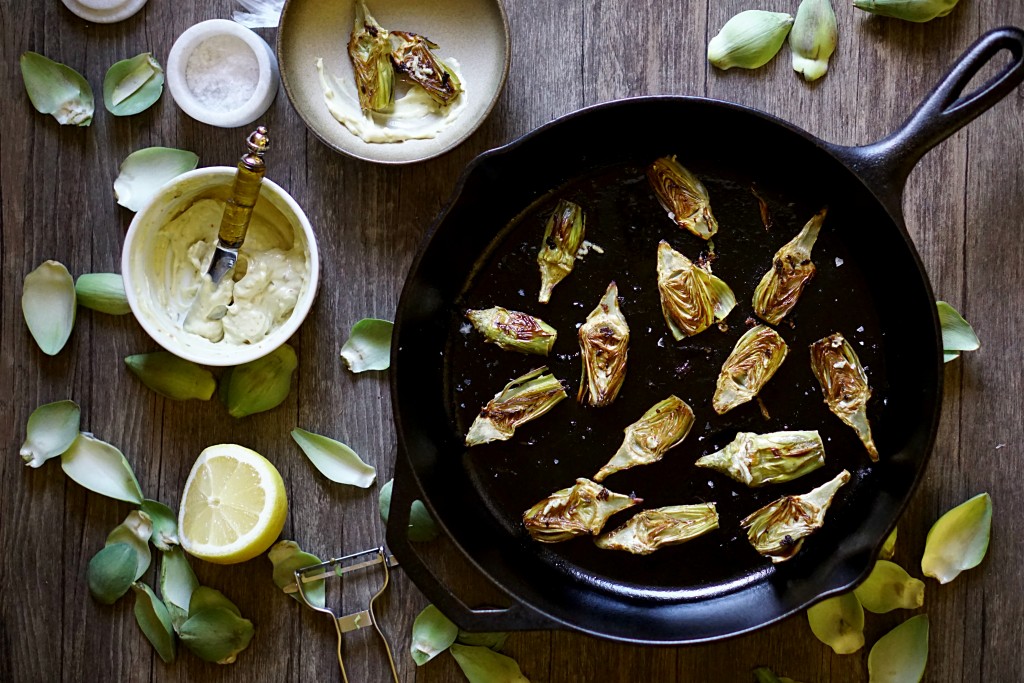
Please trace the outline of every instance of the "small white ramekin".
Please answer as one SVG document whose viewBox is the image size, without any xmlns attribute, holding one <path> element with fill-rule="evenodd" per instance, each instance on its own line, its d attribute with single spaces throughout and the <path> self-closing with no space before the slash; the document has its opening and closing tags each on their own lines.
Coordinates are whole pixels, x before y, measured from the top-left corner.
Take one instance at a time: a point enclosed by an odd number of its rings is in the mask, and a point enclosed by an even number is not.
<svg viewBox="0 0 1024 683">
<path fill-rule="evenodd" d="M 177 177 L 162 187 L 154 198 L 138 211 L 130 224 L 123 247 L 121 269 L 128 302 L 135 317 L 147 333 L 166 350 L 184 359 L 208 366 L 234 366 L 263 357 L 278 348 L 294 334 L 306 317 L 315 299 L 319 277 L 319 254 L 313 227 L 298 203 L 277 184 L 269 180 L 263 180 L 259 200 L 254 210 L 259 214 L 261 204 L 266 202 L 283 215 L 290 225 L 295 238 L 305 245 L 307 257 L 307 279 L 290 316 L 283 324 L 257 343 L 241 345 L 211 342 L 204 338 L 184 331 L 178 322 L 161 307 L 147 278 L 153 247 L 153 241 L 158 230 L 191 205 L 196 199 L 216 194 L 224 196 L 230 193 L 236 170 L 232 167 L 210 167 L 193 170 Z"/>
<path fill-rule="evenodd" d="M 203 123 L 224 128 L 234 128 L 252 123 L 268 110 L 277 93 L 279 82 L 279 71 L 276 56 L 268 44 L 255 32 L 232 21 L 221 19 L 213 19 L 195 24 L 180 35 L 171 48 L 166 65 L 166 83 L 174 101 L 186 114 Z M 229 36 L 240 39 L 251 50 L 257 61 L 259 73 L 258 81 L 252 94 L 246 103 L 229 111 L 211 109 L 198 99 L 189 88 L 186 77 L 187 66 L 193 51 L 206 41 L 219 36 Z"/>
<path fill-rule="evenodd" d="M 62 0 L 64 5 L 74 14 L 87 21 L 97 23 L 113 23 L 121 21 L 134 15 L 146 4 L 147 0 Z"/>
</svg>

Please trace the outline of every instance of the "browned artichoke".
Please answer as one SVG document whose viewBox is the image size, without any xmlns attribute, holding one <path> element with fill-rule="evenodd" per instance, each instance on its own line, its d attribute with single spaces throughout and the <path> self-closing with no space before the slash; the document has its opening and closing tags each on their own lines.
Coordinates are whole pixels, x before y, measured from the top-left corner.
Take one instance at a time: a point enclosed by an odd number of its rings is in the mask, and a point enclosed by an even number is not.
<svg viewBox="0 0 1024 683">
<path fill-rule="evenodd" d="M 690 407 L 681 399 L 673 395 L 651 407 L 637 422 L 626 427 L 624 440 L 618 450 L 608 463 L 593 477 L 598 483 L 611 474 L 626 469 L 659 461 L 667 451 L 682 441 L 689 431 L 694 421 L 694 416 Z"/>
<path fill-rule="evenodd" d="M 554 286 L 572 272 L 577 254 L 585 239 L 585 215 L 581 206 L 565 200 L 560 200 L 547 222 L 543 239 L 537 258 L 541 275 L 541 286 L 538 300 L 542 303 L 548 303 Z"/>
<path fill-rule="evenodd" d="M 622 526 L 595 539 L 595 543 L 599 548 L 621 550 L 639 555 L 647 555 L 662 547 L 679 544 L 698 537 L 720 527 L 715 502 L 690 505 L 671 506 L 641 511 L 635 515 Z"/>
<path fill-rule="evenodd" d="M 567 396 L 560 382 L 549 371 L 547 367 L 541 367 L 509 382 L 502 391 L 483 407 L 471 426 L 466 438 L 466 446 L 473 446 L 497 440 L 506 440 L 512 437 L 517 427 L 544 414 Z"/>
<path fill-rule="evenodd" d="M 783 497 L 754 512 L 740 522 L 741 527 L 747 530 L 748 540 L 760 554 L 767 556 L 775 563 L 790 559 L 799 551 L 805 538 L 823 525 L 826 513 L 837 490 L 849 480 L 850 474 L 845 469 L 831 481 L 803 495 Z"/>
<path fill-rule="evenodd" d="M 755 291 L 752 303 L 756 314 L 768 323 L 777 324 L 785 317 L 796 304 L 806 284 L 815 274 L 816 268 L 811 259 L 811 252 L 827 213 L 827 208 L 823 208 L 820 212 L 811 218 L 797 236 L 777 251 L 773 260 L 773 267 L 762 278 Z"/>
<path fill-rule="evenodd" d="M 717 381 L 717 385 L 713 400 L 713 407 L 718 414 L 722 414 L 754 398 L 782 364 L 788 352 L 788 346 L 776 331 L 766 325 L 759 325 L 752 328 L 742 335 L 723 365 Z"/>
<path fill-rule="evenodd" d="M 824 466 L 825 448 L 817 431 L 781 431 L 761 435 L 754 433 L 739 432 L 734 440 L 721 450 L 702 457 L 695 462 L 697 466 L 713 469 L 751 487 L 758 487 L 767 484 L 789 482 Z"/>
<path fill-rule="evenodd" d="M 585 478 L 579 478 L 574 486 L 557 491 L 530 508 L 523 515 L 524 525 L 531 536 L 538 541 L 549 543 L 564 541 L 579 535 L 598 535 L 611 515 L 640 503 L 642 499 L 615 493 Z"/>
<path fill-rule="evenodd" d="M 647 176 L 657 198 L 672 220 L 681 227 L 706 240 L 710 239 L 718 230 L 718 224 L 712 213 L 707 190 L 698 178 L 678 162 L 675 156 L 658 158 L 648 169 Z"/>
<path fill-rule="evenodd" d="M 391 59 L 396 72 L 421 87 L 441 106 L 446 106 L 455 100 L 462 91 L 461 82 L 453 70 L 436 57 L 433 53 L 439 46 L 423 36 L 409 32 L 393 30 L 390 34 L 399 38 L 402 42 L 391 52 Z"/>
<path fill-rule="evenodd" d="M 879 456 L 872 435 L 866 411 L 867 404 L 872 392 L 868 384 L 866 374 L 853 348 L 840 333 L 835 333 L 812 344 L 810 348 L 812 370 L 823 390 L 825 402 L 833 413 L 855 430 L 866 448 L 872 460 L 877 461 Z"/>
<path fill-rule="evenodd" d="M 725 282 L 710 273 L 710 269 L 696 265 L 679 252 L 675 251 L 666 241 L 661 241 L 658 250 L 658 284 L 663 314 L 673 336 L 677 340 L 697 334 L 716 322 L 725 318 L 735 305 L 736 301 L 732 291 Z"/>
<path fill-rule="evenodd" d="M 360 2 L 356 9 L 354 26 L 348 46 L 348 50 L 354 72 L 360 105 L 363 112 L 387 110 L 392 104 L 394 99 L 394 68 L 391 61 L 391 44 L 389 38 L 389 32 L 380 26 L 369 12 L 364 2 Z"/>
<path fill-rule="evenodd" d="M 590 314 L 578 332 L 583 367 L 581 382 L 577 400 L 595 407 L 607 406 L 616 398 L 625 378 L 629 336 L 629 328 L 618 304 L 618 290 L 614 280 L 609 286 L 597 307 Z"/>
<path fill-rule="evenodd" d="M 539 318 L 517 311 L 510 311 L 501 307 L 493 307 L 489 309 L 466 311 L 466 316 L 478 331 L 482 333 L 487 341 L 495 344 L 502 349 L 547 356 L 557 337 L 556 330 Z"/>
</svg>

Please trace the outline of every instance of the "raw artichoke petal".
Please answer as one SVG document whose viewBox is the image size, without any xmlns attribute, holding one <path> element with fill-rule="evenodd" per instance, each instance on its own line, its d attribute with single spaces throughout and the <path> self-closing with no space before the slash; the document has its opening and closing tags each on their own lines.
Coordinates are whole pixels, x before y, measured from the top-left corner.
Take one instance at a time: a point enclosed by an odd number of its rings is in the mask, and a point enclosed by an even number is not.
<svg viewBox="0 0 1024 683">
<path fill-rule="evenodd" d="M 159 551 L 167 552 L 179 544 L 177 532 L 177 514 L 166 505 L 158 501 L 145 499 L 140 506 L 140 510 L 148 515 L 152 523 L 153 529 L 150 541 Z"/>
<path fill-rule="evenodd" d="M 110 532 L 104 545 L 127 544 L 135 551 L 137 556 L 136 571 L 133 581 L 137 581 L 147 570 L 151 562 L 151 554 L 149 543 L 153 530 L 152 519 L 142 510 L 137 510 L 130 513 L 122 523 Z"/>
<path fill-rule="evenodd" d="M 137 114 L 149 108 L 159 99 L 163 91 L 164 81 L 164 73 L 161 66 L 151 53 L 145 52 L 128 59 L 117 62 L 110 67 L 105 75 L 103 90 L 105 108 L 115 116 L 125 116 Z"/>
<path fill-rule="evenodd" d="M 430 604 L 420 612 L 414 621 L 412 629 L 410 653 L 417 666 L 421 666 L 446 650 L 454 643 L 458 634 L 458 627 L 434 606 Z"/>
<path fill-rule="evenodd" d="M 854 0 L 853 4 L 856 8 L 870 13 L 917 23 L 923 23 L 949 14 L 955 7 L 959 0 Z"/>
<path fill-rule="evenodd" d="M 113 187 L 117 203 L 133 212 L 137 212 L 154 198 L 161 187 L 179 175 L 196 168 L 199 160 L 197 155 L 189 151 L 163 147 L 149 147 L 132 152 L 122 163 Z"/>
<path fill-rule="evenodd" d="M 352 485 L 361 488 L 369 488 L 375 480 L 376 469 L 366 463 L 348 446 L 333 439 L 297 428 L 290 433 L 292 437 L 312 463 L 325 477 L 337 483 Z"/>
<path fill-rule="evenodd" d="M 440 534 L 437 527 L 422 501 L 417 499 L 411 505 L 407 534 L 410 541 L 417 542 L 425 542 L 433 540 Z M 393 485 L 393 478 L 382 486 L 378 499 L 379 511 L 382 520 L 386 526 L 389 518 Z"/>
<path fill-rule="evenodd" d="M 141 505 L 144 498 L 132 468 L 119 449 L 82 431 L 67 451 L 61 455 L 61 466 L 65 473 L 80 485 L 92 491 L 115 499 Z"/>
<path fill-rule="evenodd" d="M 961 351 L 972 351 L 980 348 L 980 341 L 971 326 L 954 308 L 944 301 L 936 301 L 941 328 L 944 356 L 944 362 L 949 362 L 959 357 Z"/>
<path fill-rule="evenodd" d="M 76 319 L 76 294 L 73 280 L 65 265 L 53 260 L 47 260 L 24 278 L 22 301 L 23 316 L 31 334 L 41 350 L 48 355 L 54 356 L 63 349 L 69 338 Z"/>
<path fill-rule="evenodd" d="M 124 315 L 131 311 L 125 292 L 122 275 L 115 273 L 88 273 L 79 276 L 75 284 L 77 303 L 86 308 L 111 315 Z"/>
<path fill-rule="evenodd" d="M 225 403 L 231 416 L 239 418 L 273 409 L 285 401 L 291 389 L 292 375 L 298 364 L 296 353 L 288 343 L 282 345 L 266 356 L 233 368 L 229 377 Z"/>
<path fill-rule="evenodd" d="M 109 605 L 113 603 L 127 592 L 135 580 L 138 563 L 138 554 L 130 544 L 118 543 L 105 546 L 90 559 L 87 570 L 87 582 L 90 593 L 100 603 Z"/>
<path fill-rule="evenodd" d="M 872 648 L 868 657 L 868 670 L 870 683 L 916 683 L 923 678 L 928 656 L 929 619 L 925 613 L 910 618 L 881 637 Z"/>
<path fill-rule="evenodd" d="M 146 584 L 136 582 L 131 586 L 136 596 L 134 614 L 139 627 L 164 662 L 170 663 L 174 661 L 176 653 L 175 634 L 168 609 L 163 603 Z"/>
<path fill-rule="evenodd" d="M 792 56 L 793 69 L 802 75 L 807 82 L 816 80 L 827 73 L 829 59 L 835 50 L 838 40 L 838 27 L 834 11 L 829 0 L 801 0 L 789 37 Z"/>
<path fill-rule="evenodd" d="M 273 580 L 276 586 L 283 590 L 287 587 L 296 585 L 295 571 L 322 563 L 319 558 L 307 552 L 302 551 L 296 542 L 289 540 L 281 540 L 271 547 L 268 557 L 273 566 Z M 323 608 L 326 601 L 326 587 L 324 579 L 303 583 L 303 590 L 306 597 L 313 605 Z M 295 593 L 285 593 L 301 604 L 305 604 L 297 592 Z"/>
<path fill-rule="evenodd" d="M 390 321 L 371 318 L 367 318 L 359 321 L 354 325 L 348 338 L 341 349 L 340 355 L 351 372 L 356 373 L 372 370 L 385 370 L 389 368 L 393 325 Z"/>
<path fill-rule="evenodd" d="M 720 31 L 708 44 L 707 55 L 708 61 L 717 68 L 725 70 L 734 67 L 753 69 L 762 66 L 772 59 L 780 49 L 795 19 L 789 14 L 755 10 L 747 10 L 736 15 L 727 21 Z"/>
<path fill-rule="evenodd" d="M 457 636 L 456 641 L 462 645 L 487 647 L 498 652 L 502 649 L 510 634 L 506 632 L 469 632 L 460 629 Z"/>
<path fill-rule="evenodd" d="M 898 532 L 898 527 L 894 527 L 892 531 L 884 542 L 879 552 L 879 559 L 891 560 L 895 554 Z"/>
<path fill-rule="evenodd" d="M 254 634 L 252 623 L 231 610 L 223 607 L 209 607 L 193 615 L 181 626 L 179 634 L 183 644 L 198 657 L 203 660 L 220 664 L 229 664 L 234 662 L 238 654 L 248 646 Z"/>
<path fill-rule="evenodd" d="M 79 434 L 80 420 L 80 408 L 74 401 L 64 400 L 39 406 L 29 417 L 26 428 L 26 438 L 20 450 L 20 454 L 27 465 L 36 469 L 49 459 L 59 456 L 68 450 Z"/>
<path fill-rule="evenodd" d="M 62 125 L 88 126 L 92 120 L 95 106 L 92 88 L 81 74 L 67 66 L 49 59 L 35 52 L 26 52 L 21 55 L 20 63 L 23 79 L 27 93 L 35 109 L 41 113 L 50 114 Z"/>
<path fill-rule="evenodd" d="M 864 624 L 864 611 L 859 600 L 854 593 L 850 592 L 820 602 L 808 608 L 806 613 L 810 627 L 816 638 L 833 649 L 838 655 L 851 654 L 860 650 L 865 642 L 863 630 Z"/>
<path fill-rule="evenodd" d="M 159 583 L 160 592 L 167 608 L 175 631 L 179 630 L 181 625 L 188 619 L 188 610 L 192 594 L 200 586 L 183 550 L 178 545 L 162 554 Z"/>
<path fill-rule="evenodd" d="M 489 648 L 481 646 L 471 646 L 454 643 L 449 649 L 469 683 L 530 683 L 528 679 L 523 675 L 517 662 L 509 657 L 496 652 Z"/>
<path fill-rule="evenodd" d="M 928 532 L 921 567 L 923 574 L 936 579 L 942 584 L 949 583 L 963 571 L 978 566 L 987 554 L 991 532 L 992 502 L 988 493 L 982 493 L 953 508 L 940 517 Z"/>
<path fill-rule="evenodd" d="M 853 591 L 865 609 L 873 613 L 885 613 L 897 609 L 915 609 L 923 606 L 925 586 L 923 582 L 910 576 L 902 567 L 890 561 L 878 560 L 868 578 Z"/>
<path fill-rule="evenodd" d="M 190 618 L 205 611 L 213 609 L 223 609 L 230 612 L 241 618 L 241 612 L 239 608 L 219 590 L 206 586 L 199 585 L 193 590 L 189 600 L 188 613 Z"/>
<path fill-rule="evenodd" d="M 166 351 L 158 351 L 125 357 L 124 361 L 129 370 L 150 389 L 170 399 L 183 401 L 192 399 L 209 400 L 216 389 L 216 380 L 210 371 L 190 361 L 178 357 Z"/>
</svg>

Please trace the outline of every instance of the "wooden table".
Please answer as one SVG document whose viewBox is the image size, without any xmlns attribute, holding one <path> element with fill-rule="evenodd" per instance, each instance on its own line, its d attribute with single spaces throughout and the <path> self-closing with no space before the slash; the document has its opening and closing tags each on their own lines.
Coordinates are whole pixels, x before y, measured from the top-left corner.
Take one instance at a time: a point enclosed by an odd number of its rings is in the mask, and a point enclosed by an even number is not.
<svg viewBox="0 0 1024 683">
<path fill-rule="evenodd" d="M 167 401 L 147 389 L 124 369 L 123 356 L 157 349 L 131 316 L 113 317 L 81 310 L 71 342 L 56 358 L 43 355 L 29 336 L 19 309 L 23 276 L 47 258 L 59 259 L 76 274 L 119 270 L 121 242 L 132 214 L 116 205 L 110 189 L 121 160 L 134 149 L 159 144 L 195 150 L 204 166 L 234 164 L 241 135 L 198 124 L 179 111 L 168 95 L 142 115 L 117 120 L 100 107 L 91 128 L 64 127 L 32 110 L 17 71 L 18 55 L 35 50 L 84 72 L 98 93 L 105 69 L 115 61 L 150 49 L 163 62 L 175 37 L 198 20 L 229 16 L 230 0 L 190 3 L 154 0 L 135 18 L 113 26 L 85 25 L 56 1 L 0 0 L 5 105 L 0 124 L 1 287 L 0 292 L 0 431 L 7 436 L 0 468 L 0 583 L 5 591 L 0 622 L 0 681 L 336 680 L 333 631 L 326 619 L 300 608 L 275 590 L 265 558 L 226 568 L 193 561 L 201 582 L 224 590 L 257 626 L 255 641 L 233 666 L 207 665 L 183 650 L 174 666 L 161 663 L 134 623 L 131 598 L 105 608 L 88 597 L 86 563 L 131 508 L 81 489 L 65 477 L 55 461 L 37 470 L 24 468 L 17 454 L 29 413 L 41 403 L 72 397 L 82 405 L 82 427 L 119 446 L 133 464 L 146 494 L 175 506 L 197 453 L 212 443 L 240 441 L 274 460 L 287 482 L 291 509 L 284 536 L 323 556 L 370 548 L 384 538 L 373 491 L 333 485 L 316 472 L 287 436 L 296 425 L 342 439 L 378 467 L 380 485 L 391 476 L 395 446 L 386 374 L 350 375 L 337 355 L 352 323 L 365 316 L 392 318 L 406 271 L 424 233 L 469 159 L 574 109 L 615 98 L 660 93 L 710 96 L 758 107 L 839 144 L 867 143 L 892 132 L 958 54 L 984 30 L 1004 24 L 1024 25 L 1024 4 L 966 0 L 948 17 L 922 25 L 873 18 L 837 1 L 841 41 L 827 78 L 808 86 L 791 72 L 788 49 L 762 70 L 718 72 L 704 60 L 706 42 L 731 15 L 752 6 L 794 13 L 797 1 L 647 2 L 508 0 L 514 55 L 507 86 L 489 120 L 460 148 L 431 162 L 389 169 L 336 155 L 308 133 L 281 91 L 265 121 L 276 134 L 272 178 L 295 196 L 319 231 L 323 271 L 318 301 L 293 343 L 301 358 L 293 391 L 282 407 L 235 421 L 216 403 Z M 1019 90 L 926 157 L 911 176 L 905 199 L 906 219 L 939 297 L 953 303 L 974 324 L 984 348 L 947 367 L 943 418 L 931 464 L 900 525 L 897 560 L 916 575 L 926 532 L 939 513 L 981 491 L 991 492 L 995 508 L 991 549 L 983 565 L 944 587 L 928 581 L 925 608 L 932 621 L 928 681 L 1010 681 L 1020 679 L 1024 617 L 1022 425 L 1024 302 L 1019 283 L 1024 264 L 1020 209 L 1024 204 L 1024 98 Z M 749 681 L 757 664 L 808 683 L 865 681 L 868 649 L 842 658 L 814 639 L 802 615 L 759 633 L 703 647 L 637 648 L 561 632 L 516 633 L 506 647 L 532 681 Z M 402 681 L 456 681 L 462 678 L 448 654 L 417 670 L 407 653 L 411 623 L 426 601 L 399 569 L 382 615 L 394 641 Z M 387 681 L 384 659 L 365 632 L 351 636 L 345 651 L 352 681 Z M 867 618 L 868 644 L 909 615 L 902 611 Z M 357 610 L 366 590 L 360 584 L 345 592 L 344 608 Z M 464 570 L 456 566 L 449 573 L 461 583 Z"/>
</svg>

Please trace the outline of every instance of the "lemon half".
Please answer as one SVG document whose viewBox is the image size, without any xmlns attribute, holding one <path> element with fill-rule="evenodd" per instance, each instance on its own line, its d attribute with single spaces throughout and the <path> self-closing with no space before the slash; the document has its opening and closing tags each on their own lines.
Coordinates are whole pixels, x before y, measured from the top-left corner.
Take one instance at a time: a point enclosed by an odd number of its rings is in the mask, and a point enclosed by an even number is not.
<svg viewBox="0 0 1024 683">
<path fill-rule="evenodd" d="M 252 450 L 236 444 L 217 444 L 203 450 L 188 476 L 182 496 L 178 520 L 179 537 L 182 547 L 193 556 L 216 564 L 233 564 L 257 557 L 268 549 L 281 533 L 287 514 L 287 499 L 283 480 L 279 472 L 269 460 Z"/>
</svg>

